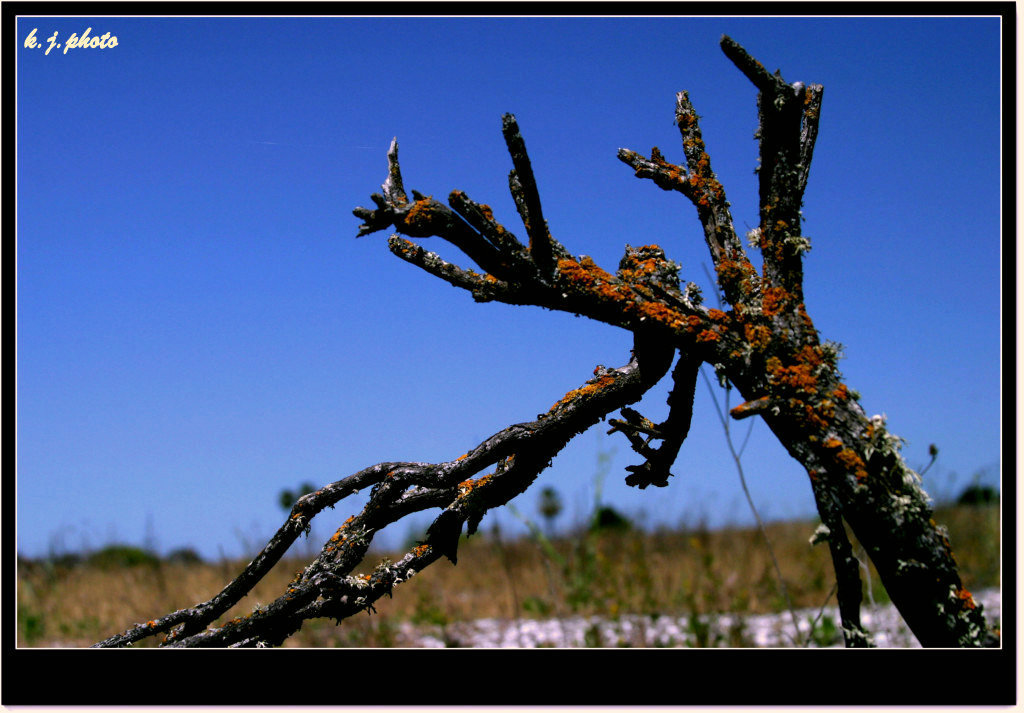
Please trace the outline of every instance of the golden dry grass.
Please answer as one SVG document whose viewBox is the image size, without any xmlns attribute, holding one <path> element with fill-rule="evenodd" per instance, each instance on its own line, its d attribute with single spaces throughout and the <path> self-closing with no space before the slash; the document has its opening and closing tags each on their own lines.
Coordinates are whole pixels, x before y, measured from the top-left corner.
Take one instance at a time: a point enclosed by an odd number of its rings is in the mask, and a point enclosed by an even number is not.
<svg viewBox="0 0 1024 713">
<path fill-rule="evenodd" d="M 529 538 L 505 543 L 483 532 L 460 545 L 458 567 L 442 560 L 395 589 L 395 598 L 378 601 L 375 616 L 357 615 L 336 626 L 333 621 L 308 622 L 287 646 L 385 646 L 392 642 L 389 633 L 398 621 L 439 624 L 480 618 L 549 617 L 575 614 L 615 616 L 626 613 L 684 615 L 730 612 L 750 614 L 782 611 L 786 605 L 760 532 L 752 529 L 696 530 L 679 532 L 582 534 L 553 541 L 554 555 Z M 132 625 L 211 598 L 245 565 L 244 561 L 107 568 L 18 563 L 18 646 L 87 646 Z M 834 581 L 827 545 L 809 546 L 815 521 L 772 523 L 767 528 L 794 608 L 819 607 L 826 601 Z M 940 509 L 935 518 L 948 526 L 966 588 L 972 589 L 999 585 L 999 507 L 961 507 Z M 279 595 L 303 561 L 282 561 L 224 620 L 243 614 Z M 887 601 L 884 590 L 872 572 L 872 594 L 876 602 Z M 380 557 L 379 553 L 359 569 L 369 572 Z"/>
</svg>

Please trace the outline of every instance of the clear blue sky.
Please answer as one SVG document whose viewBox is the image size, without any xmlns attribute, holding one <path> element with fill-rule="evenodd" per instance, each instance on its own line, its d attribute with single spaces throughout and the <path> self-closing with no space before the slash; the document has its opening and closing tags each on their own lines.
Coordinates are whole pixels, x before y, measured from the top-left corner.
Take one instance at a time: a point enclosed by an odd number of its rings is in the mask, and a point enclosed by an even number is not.
<svg viewBox="0 0 1024 713">
<path fill-rule="evenodd" d="M 673 115 L 675 92 L 688 90 L 741 234 L 757 223 L 755 90 L 718 48 L 726 32 L 788 81 L 825 84 L 824 105 L 804 211 L 813 247 L 805 262 L 807 307 L 823 337 L 846 345 L 840 368 L 870 414 L 886 412 L 912 466 L 926 463 L 929 443 L 940 446 L 940 460 L 925 477 L 926 489 L 952 495 L 982 469 L 995 484 L 1000 460 L 1000 28 L 998 19 L 693 19 L 316 19 L 20 18 L 18 37 L 112 32 L 119 45 L 105 49 L 17 51 L 17 531 L 19 552 L 32 556 L 121 542 L 196 549 L 205 556 L 248 554 L 283 521 L 277 493 L 306 481 L 321 485 L 383 460 L 449 461 L 508 424 L 533 419 L 602 365 L 624 364 L 632 341 L 626 332 L 561 313 L 482 303 L 390 255 L 385 232 L 358 239 L 353 207 L 367 204 L 385 177 L 387 144 L 397 135 L 406 188 L 442 198 L 456 188 L 487 204 L 507 227 L 524 234 L 506 185 L 510 161 L 500 133 L 502 112 L 515 113 L 530 151 L 550 229 L 568 249 L 614 269 L 626 244 L 660 243 L 712 300 L 703 266 L 711 265 L 692 205 L 639 179 L 615 157 L 619 146 L 683 162 Z M 563 523 L 582 518 L 593 502 L 599 453 L 613 451 L 602 500 L 650 524 L 751 521 L 707 388 L 699 381 L 693 427 L 668 488 L 639 491 L 624 485 L 624 467 L 639 458 L 601 425 L 577 438 L 514 504 L 533 517 L 540 488 L 554 485 L 567 503 Z M 743 458 L 753 496 L 766 519 L 814 514 L 807 477 L 757 422 Z M 364 501 L 356 495 L 320 516 L 314 536 L 325 538 Z M 664 416 L 665 383 L 639 406 L 655 419 Z M 383 544 L 398 545 L 415 528 L 402 522 L 382 533 Z M 457 252 L 433 238 L 426 245 L 455 260 Z M 748 426 L 732 425 L 739 441 Z"/>
</svg>

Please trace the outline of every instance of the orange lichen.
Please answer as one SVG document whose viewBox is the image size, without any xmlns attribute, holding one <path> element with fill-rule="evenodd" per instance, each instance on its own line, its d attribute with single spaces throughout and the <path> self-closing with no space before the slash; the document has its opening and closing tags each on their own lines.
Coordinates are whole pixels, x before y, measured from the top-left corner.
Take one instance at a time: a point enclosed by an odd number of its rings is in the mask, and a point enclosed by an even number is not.
<svg viewBox="0 0 1024 713">
<path fill-rule="evenodd" d="M 728 315 L 723 311 L 716 309 L 711 308 L 707 312 L 709 318 L 717 322 L 720 322 L 728 320 Z"/>
<path fill-rule="evenodd" d="M 637 306 L 641 314 L 656 321 L 672 328 L 677 328 L 683 326 L 683 317 L 679 312 L 667 306 L 660 302 L 644 302 Z M 689 320 L 696 319 L 699 325 L 700 323 L 699 317 L 691 316 L 686 319 Z"/>
<path fill-rule="evenodd" d="M 589 272 L 602 279 L 608 281 L 613 281 L 614 277 L 601 268 L 588 256 L 583 256 L 580 262 L 581 266 Z"/>
<path fill-rule="evenodd" d="M 760 351 L 767 347 L 770 343 L 772 334 L 770 329 L 763 325 L 748 324 L 744 325 L 744 332 L 746 340 L 755 351 Z"/>
<path fill-rule="evenodd" d="M 615 288 L 609 285 L 619 282 L 614 277 L 595 264 L 589 256 L 585 256 L 578 262 L 570 258 L 563 258 L 557 261 L 558 272 L 572 284 L 577 287 L 593 291 L 598 286 L 603 285 L 607 296 L 616 297 Z"/>
<path fill-rule="evenodd" d="M 956 591 L 957 598 L 961 600 L 961 606 L 965 609 L 976 609 L 976 604 L 973 599 L 972 593 L 962 587 Z"/>
<path fill-rule="evenodd" d="M 838 448 L 842 447 L 843 443 L 839 440 L 834 438 L 832 438 L 825 441 L 823 445 L 827 448 L 831 449 Z"/>
<path fill-rule="evenodd" d="M 745 402 L 731 409 L 729 414 L 734 418 L 742 418 L 748 415 L 752 412 L 762 411 L 770 402 L 770 398 L 766 396 L 760 398 Z"/>
<path fill-rule="evenodd" d="M 419 557 L 423 556 L 428 553 L 430 549 L 430 545 L 426 544 L 422 544 L 413 548 L 412 552 L 414 556 Z"/>
<path fill-rule="evenodd" d="M 814 326 L 813 322 L 807 312 L 804 303 L 799 303 L 797 306 L 797 313 L 804 325 L 809 330 L 813 330 Z"/>
<path fill-rule="evenodd" d="M 692 113 L 688 112 L 684 112 L 677 115 L 677 125 L 681 128 L 688 129 L 694 126 L 697 122 L 697 117 Z"/>
<path fill-rule="evenodd" d="M 797 364 L 789 366 L 783 366 L 781 360 L 776 357 L 770 357 L 766 363 L 766 369 L 772 381 L 798 391 L 809 393 L 815 393 L 817 386 L 817 380 L 813 373 L 813 366 L 806 364 Z"/>
<path fill-rule="evenodd" d="M 433 209 L 434 202 L 431 195 L 416 201 L 405 217 L 403 222 L 409 227 L 430 219 Z"/>
<path fill-rule="evenodd" d="M 810 423 L 819 428 L 823 428 L 827 427 L 834 416 L 834 406 L 831 401 L 823 400 L 816 405 L 808 404 L 804 404 L 805 420 Z"/>
<path fill-rule="evenodd" d="M 784 288 L 780 287 L 769 287 L 764 290 L 762 300 L 762 311 L 764 315 L 771 316 L 778 314 L 790 297 Z"/>
<path fill-rule="evenodd" d="M 709 329 L 705 329 L 698 334 L 696 338 L 698 342 L 713 342 L 719 340 L 719 334 L 714 331 Z"/>
<path fill-rule="evenodd" d="M 845 384 L 841 384 L 831 392 L 835 399 L 839 401 L 846 400 L 849 396 L 849 392 L 847 387 Z"/>
<path fill-rule="evenodd" d="M 844 448 L 835 455 L 836 459 L 849 470 L 853 471 L 858 481 L 864 480 L 867 476 L 867 472 L 863 461 L 851 448 Z"/>
<path fill-rule="evenodd" d="M 632 297 L 629 287 L 619 284 L 597 283 L 592 287 L 592 292 L 605 300 L 614 301 L 621 301 L 628 300 Z"/>
<path fill-rule="evenodd" d="M 735 285 L 743 292 L 749 292 L 753 286 L 754 280 L 757 274 L 755 268 L 745 259 L 734 260 L 729 258 L 723 258 L 714 266 L 719 277 L 719 283 L 724 286 Z"/>
<path fill-rule="evenodd" d="M 626 256 L 620 264 L 618 273 L 622 278 L 631 282 L 657 272 L 666 262 L 662 249 L 657 244 L 650 244 L 627 252 Z"/>
<path fill-rule="evenodd" d="M 813 366 L 817 366 L 823 363 L 823 358 L 820 346 L 804 345 L 797 353 L 797 361 Z"/>
<path fill-rule="evenodd" d="M 581 388 L 570 391 L 552 406 L 548 411 L 553 411 L 563 405 L 578 399 L 587 397 L 614 383 L 616 378 L 609 374 L 596 379 L 589 381 Z"/>
<path fill-rule="evenodd" d="M 589 288 L 593 282 L 593 278 L 582 267 L 578 262 L 569 258 L 563 258 L 558 260 L 557 265 L 558 272 L 572 283 Z"/>
<path fill-rule="evenodd" d="M 491 473 L 476 479 L 469 479 L 458 484 L 460 498 L 471 492 L 476 488 L 487 483 L 492 477 Z"/>
<path fill-rule="evenodd" d="M 831 400 L 823 399 L 817 404 L 816 411 L 821 417 L 827 420 L 834 418 L 835 412 L 835 405 Z"/>
</svg>

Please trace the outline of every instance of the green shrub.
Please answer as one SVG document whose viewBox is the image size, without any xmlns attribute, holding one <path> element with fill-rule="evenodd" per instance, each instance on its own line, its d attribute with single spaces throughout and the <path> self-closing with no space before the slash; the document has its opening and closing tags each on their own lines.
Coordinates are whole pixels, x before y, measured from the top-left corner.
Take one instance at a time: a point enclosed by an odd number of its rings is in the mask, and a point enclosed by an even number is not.
<svg viewBox="0 0 1024 713">
<path fill-rule="evenodd" d="M 160 563 L 160 559 L 154 554 L 141 548 L 127 545 L 115 545 L 107 546 L 89 555 L 85 561 L 89 565 L 103 569 L 111 569 L 125 567 L 137 567 L 142 566 L 157 567 Z"/>
<path fill-rule="evenodd" d="M 999 494 L 997 490 L 990 486 L 983 486 L 975 484 L 964 489 L 957 500 L 957 504 L 961 505 L 976 506 L 981 506 L 995 504 L 999 502 Z"/>
<path fill-rule="evenodd" d="M 192 548 L 184 547 L 175 549 L 167 555 L 166 560 L 171 563 L 186 564 L 199 564 L 203 562 L 202 557 Z"/>
</svg>

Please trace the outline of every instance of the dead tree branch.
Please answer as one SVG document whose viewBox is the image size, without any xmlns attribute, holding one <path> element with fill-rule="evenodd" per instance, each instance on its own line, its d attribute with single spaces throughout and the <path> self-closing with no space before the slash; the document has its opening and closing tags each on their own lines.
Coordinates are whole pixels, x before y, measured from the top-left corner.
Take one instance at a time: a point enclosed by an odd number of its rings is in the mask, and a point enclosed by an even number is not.
<svg viewBox="0 0 1024 713">
<path fill-rule="evenodd" d="M 258 646 L 279 644 L 313 617 L 344 618 L 373 607 L 375 601 L 442 556 L 456 562 L 460 532 L 474 533 L 484 514 L 524 491 L 570 439 L 620 408 L 622 418 L 609 421 L 645 461 L 628 469 L 627 484 L 664 487 L 690 426 L 697 369 L 705 362 L 738 390 L 746 402 L 730 411 L 733 418 L 761 417 L 794 459 L 806 469 L 823 524 L 814 539 L 828 541 L 836 573 L 842 623 L 848 647 L 871 643 L 858 618 L 862 583 L 844 525 L 848 525 L 869 554 L 891 598 L 920 642 L 927 647 L 994 646 L 999 640 L 987 629 L 981 608 L 962 585 L 946 532 L 931 519 L 931 508 L 918 476 L 900 456 L 900 439 L 887 431 L 883 417 L 868 417 L 837 369 L 838 350 L 829 342 L 822 343 L 804 304 L 802 260 L 810 241 L 801 233 L 801 207 L 818 130 L 823 91 L 821 85 L 786 84 L 779 71 L 771 74 L 730 37 L 722 37 L 722 51 L 758 89 L 759 225 L 746 237 L 762 253 L 763 269 L 755 268 L 735 230 L 724 188 L 714 173 L 694 109 L 686 92 L 676 95 L 675 119 L 682 141 L 682 163 L 671 163 L 656 146 L 648 157 L 620 148 L 618 158 L 663 190 L 681 193 L 695 208 L 728 310 L 705 308 L 695 284 L 681 285 L 678 266 L 656 245 L 627 248 L 614 274 L 602 269 L 588 256 L 574 256 L 549 233 L 524 139 L 513 116 L 503 116 L 502 131 L 513 165 L 508 184 L 528 238 L 526 245 L 495 219 L 490 207 L 454 190 L 444 203 L 404 187 L 395 140 L 388 149 L 388 175 L 371 208 L 356 208 L 360 237 L 394 227 L 387 246 L 396 256 L 470 293 L 476 301 L 539 306 L 584 316 L 632 332 L 635 345 L 629 363 L 616 369 L 597 368 L 592 379 L 564 396 L 536 420 L 507 427 L 453 460 L 439 463 L 379 463 L 301 498 L 265 548 L 232 583 L 210 600 L 134 627 L 96 646 L 122 646 L 161 633 L 167 646 Z M 219 626 L 212 625 L 258 582 L 319 513 L 351 494 L 369 490 L 366 506 L 347 520 L 274 602 Z M 408 514 L 440 507 L 423 541 L 395 562 L 382 561 L 368 574 L 354 573 L 376 532 Z M 667 372 L 678 350 L 667 419 L 658 425 L 626 406 L 639 400 Z M 481 272 L 451 263 L 408 238 L 443 238 L 460 250 Z"/>
</svg>

